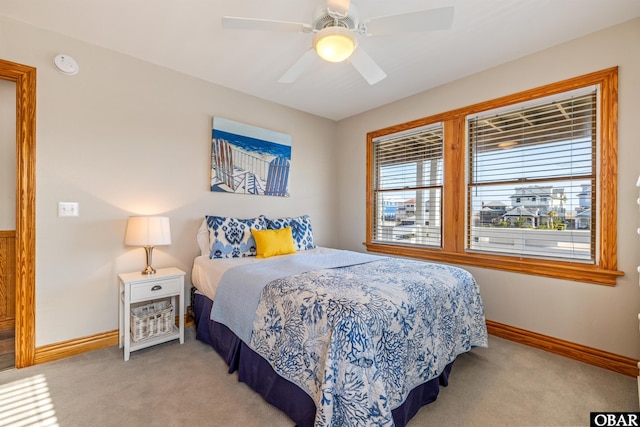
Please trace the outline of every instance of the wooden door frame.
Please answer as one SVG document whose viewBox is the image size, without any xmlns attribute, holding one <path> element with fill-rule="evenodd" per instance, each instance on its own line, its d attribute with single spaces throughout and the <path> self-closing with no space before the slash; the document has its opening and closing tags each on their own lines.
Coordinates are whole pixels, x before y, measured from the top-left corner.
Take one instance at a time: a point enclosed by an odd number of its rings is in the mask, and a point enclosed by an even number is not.
<svg viewBox="0 0 640 427">
<path fill-rule="evenodd" d="M 36 68 L 7 61 L 0 60 L 0 79 L 16 82 L 16 241 L 15 284 L 16 288 L 15 347 L 15 364 L 18 369 L 33 365 L 35 360 L 35 166 Z"/>
</svg>

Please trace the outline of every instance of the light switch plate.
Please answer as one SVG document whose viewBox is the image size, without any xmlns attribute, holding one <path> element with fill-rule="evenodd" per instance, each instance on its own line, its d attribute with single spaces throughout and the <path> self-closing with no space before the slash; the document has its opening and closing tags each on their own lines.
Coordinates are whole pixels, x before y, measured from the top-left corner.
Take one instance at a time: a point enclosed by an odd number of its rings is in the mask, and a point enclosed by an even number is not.
<svg viewBox="0 0 640 427">
<path fill-rule="evenodd" d="M 75 217 L 79 216 L 79 203 L 75 202 L 58 202 L 58 217 Z"/>
</svg>

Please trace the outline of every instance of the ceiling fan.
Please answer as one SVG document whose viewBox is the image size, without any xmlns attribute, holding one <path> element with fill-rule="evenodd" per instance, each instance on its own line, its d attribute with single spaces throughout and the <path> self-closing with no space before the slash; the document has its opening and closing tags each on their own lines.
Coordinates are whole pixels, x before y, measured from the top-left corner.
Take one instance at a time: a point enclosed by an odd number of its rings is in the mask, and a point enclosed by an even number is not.
<svg viewBox="0 0 640 427">
<path fill-rule="evenodd" d="M 318 7 L 313 16 L 312 23 L 308 24 L 273 20 L 222 16 L 222 28 L 310 33 L 314 34 L 312 47 L 289 68 L 278 81 L 282 83 L 292 83 L 309 67 L 317 55 L 330 62 L 339 62 L 348 60 L 371 86 L 385 78 L 386 74 L 366 52 L 358 46 L 358 38 L 362 36 L 371 36 L 398 33 L 430 31 L 447 29 L 451 27 L 453 19 L 453 6 L 360 20 L 356 6 L 348 0 L 327 0 L 325 4 Z"/>
</svg>

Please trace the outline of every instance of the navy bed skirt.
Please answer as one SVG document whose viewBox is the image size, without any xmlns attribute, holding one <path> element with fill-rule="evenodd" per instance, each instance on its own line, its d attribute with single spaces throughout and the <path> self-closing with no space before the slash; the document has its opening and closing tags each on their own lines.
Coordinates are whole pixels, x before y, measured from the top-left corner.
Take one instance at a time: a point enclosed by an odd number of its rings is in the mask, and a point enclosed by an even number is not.
<svg viewBox="0 0 640 427">
<path fill-rule="evenodd" d="M 296 385 L 280 376 L 274 371 L 269 363 L 255 352 L 224 325 L 210 320 L 210 314 L 213 302 L 207 297 L 199 293 L 194 293 L 192 302 L 194 307 L 197 339 L 212 346 L 223 358 L 229 366 L 229 374 L 238 371 L 238 380 L 245 383 L 262 396 L 268 402 L 283 411 L 300 427 L 312 427 L 314 423 L 316 408 L 314 403 L 310 396 Z M 436 400 L 440 386 L 447 386 L 449 376 L 453 362 L 450 362 L 440 376 L 413 389 L 403 404 L 392 411 L 395 426 L 404 427 L 421 407 Z"/>
</svg>

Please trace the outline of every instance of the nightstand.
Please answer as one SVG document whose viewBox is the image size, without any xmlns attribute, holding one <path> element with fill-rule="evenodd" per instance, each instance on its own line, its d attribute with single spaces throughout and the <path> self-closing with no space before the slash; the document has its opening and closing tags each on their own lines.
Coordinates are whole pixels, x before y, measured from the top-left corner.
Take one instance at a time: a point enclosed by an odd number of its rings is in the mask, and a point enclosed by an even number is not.
<svg viewBox="0 0 640 427">
<path fill-rule="evenodd" d="M 122 274 L 118 275 L 120 287 L 119 298 L 119 348 L 124 347 L 124 360 L 128 361 L 131 352 L 179 338 L 180 344 L 184 343 L 184 272 L 176 268 L 166 268 L 164 269 L 157 269 L 156 274 L 150 275 L 143 274 L 139 272 Z M 167 332 L 134 341 L 131 334 L 131 324 L 132 304 L 137 306 L 143 303 L 170 298 L 172 308 L 171 317 L 171 325 Z M 177 311 L 179 316 L 178 327 L 175 326 L 175 317 Z"/>
</svg>

